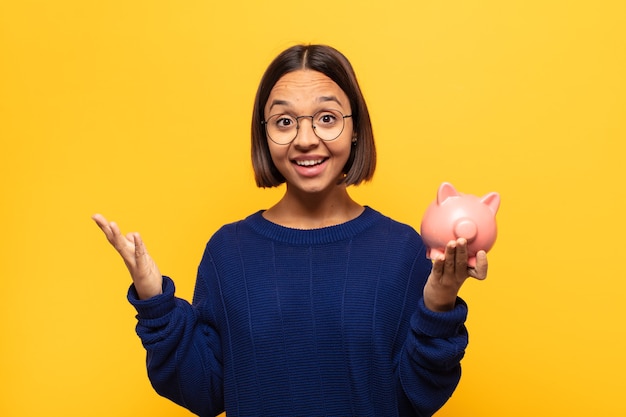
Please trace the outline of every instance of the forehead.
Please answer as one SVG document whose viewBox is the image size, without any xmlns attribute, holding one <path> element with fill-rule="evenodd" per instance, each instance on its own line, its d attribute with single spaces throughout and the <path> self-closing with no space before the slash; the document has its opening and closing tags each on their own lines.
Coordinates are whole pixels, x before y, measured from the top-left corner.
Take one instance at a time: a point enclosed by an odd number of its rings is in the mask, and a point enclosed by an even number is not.
<svg viewBox="0 0 626 417">
<path fill-rule="evenodd" d="M 349 108 L 349 101 L 347 96 L 343 90 L 331 79 L 322 73 L 311 70 L 298 70 L 283 75 L 276 83 L 272 89 L 266 105 L 266 110 L 276 104 L 293 107 L 312 105 L 320 102 L 329 101 L 334 101 L 344 109 Z"/>
</svg>

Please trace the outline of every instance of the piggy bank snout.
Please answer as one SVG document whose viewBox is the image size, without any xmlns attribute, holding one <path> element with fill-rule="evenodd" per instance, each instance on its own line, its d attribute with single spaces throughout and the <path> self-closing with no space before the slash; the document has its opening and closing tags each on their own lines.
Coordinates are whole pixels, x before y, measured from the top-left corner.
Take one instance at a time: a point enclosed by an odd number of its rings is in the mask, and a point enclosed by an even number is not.
<svg viewBox="0 0 626 417">
<path fill-rule="evenodd" d="M 478 232 L 478 228 L 475 222 L 468 218 L 461 218 L 456 221 L 453 228 L 455 237 L 458 238 L 462 238 L 466 239 L 468 243 L 470 243 L 475 240 Z"/>
</svg>

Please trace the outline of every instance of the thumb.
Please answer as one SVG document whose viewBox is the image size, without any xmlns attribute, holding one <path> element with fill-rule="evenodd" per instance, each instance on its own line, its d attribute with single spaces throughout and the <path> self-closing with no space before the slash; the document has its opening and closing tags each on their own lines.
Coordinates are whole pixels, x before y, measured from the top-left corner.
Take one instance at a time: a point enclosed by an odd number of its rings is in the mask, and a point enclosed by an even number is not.
<svg viewBox="0 0 626 417">
<path fill-rule="evenodd" d="M 146 248 L 142 239 L 138 232 L 134 232 L 131 234 L 135 249 L 135 259 L 138 266 L 141 266 L 141 262 L 145 263 L 145 259 L 148 254 Z"/>
<path fill-rule="evenodd" d="M 476 254 L 476 267 L 469 269 L 471 278 L 472 277 L 480 280 L 484 280 L 487 276 L 488 266 L 486 252 L 482 250 Z"/>
</svg>

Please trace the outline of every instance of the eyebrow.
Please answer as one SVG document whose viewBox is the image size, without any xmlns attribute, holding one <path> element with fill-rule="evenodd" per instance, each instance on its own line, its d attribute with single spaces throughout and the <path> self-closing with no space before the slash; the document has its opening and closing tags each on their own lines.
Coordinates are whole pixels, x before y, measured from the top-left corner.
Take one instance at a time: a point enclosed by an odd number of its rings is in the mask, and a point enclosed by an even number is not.
<svg viewBox="0 0 626 417">
<path fill-rule="evenodd" d="M 318 97 L 317 102 L 323 103 L 324 102 L 333 101 L 342 106 L 342 104 L 336 96 L 320 96 L 322 97 Z"/>
<path fill-rule="evenodd" d="M 316 102 L 320 103 L 331 102 L 335 102 L 341 106 L 343 106 L 339 99 L 335 96 L 321 96 L 316 99 Z M 271 104 L 269 108 L 270 111 L 274 106 L 279 105 L 290 107 L 291 103 L 285 100 L 278 99 L 274 99 Z"/>
<path fill-rule="evenodd" d="M 276 105 L 289 106 L 290 104 L 288 101 L 275 99 L 276 100 L 273 100 L 271 105 L 270 106 L 269 110 L 271 111 L 272 108 Z"/>
</svg>

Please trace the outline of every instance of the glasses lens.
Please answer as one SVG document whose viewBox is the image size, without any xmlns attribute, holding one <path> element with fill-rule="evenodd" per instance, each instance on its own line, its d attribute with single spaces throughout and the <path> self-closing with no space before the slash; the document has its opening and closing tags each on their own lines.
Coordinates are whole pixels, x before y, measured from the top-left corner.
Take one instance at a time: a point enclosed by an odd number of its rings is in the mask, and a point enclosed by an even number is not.
<svg viewBox="0 0 626 417">
<path fill-rule="evenodd" d="M 266 123 L 266 130 L 268 135 L 271 140 L 278 144 L 288 144 L 294 139 L 297 133 L 297 121 L 295 117 L 282 114 L 274 115 L 269 118 Z"/>
<path fill-rule="evenodd" d="M 336 139 L 342 132 L 344 128 L 344 119 L 343 114 L 336 110 L 326 110 L 316 113 L 313 117 L 313 123 L 316 135 L 323 140 L 328 141 Z"/>
</svg>

